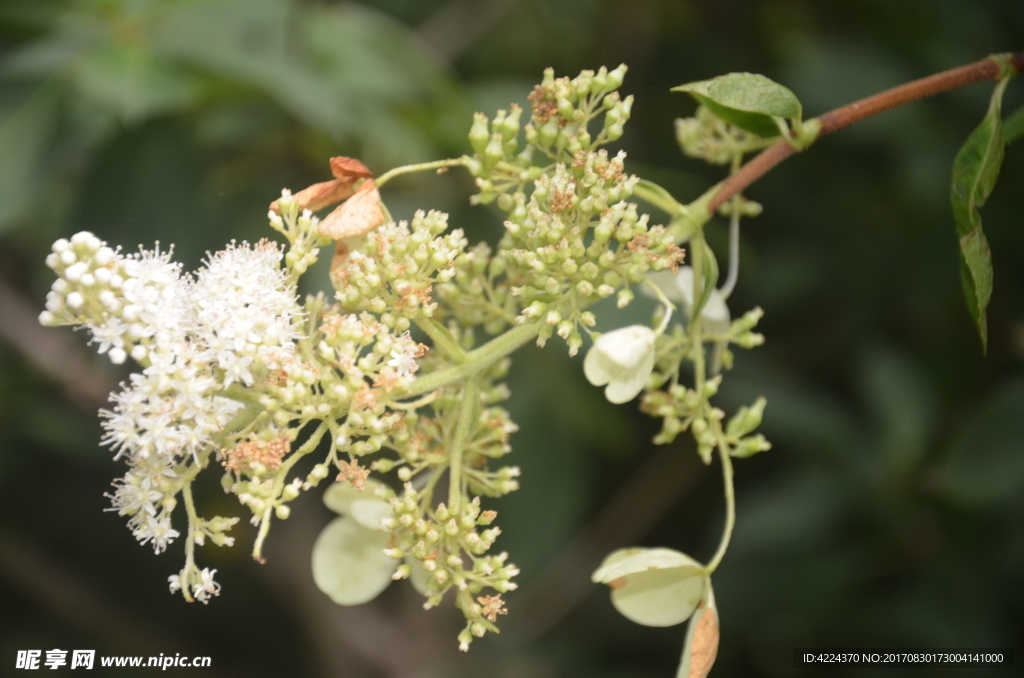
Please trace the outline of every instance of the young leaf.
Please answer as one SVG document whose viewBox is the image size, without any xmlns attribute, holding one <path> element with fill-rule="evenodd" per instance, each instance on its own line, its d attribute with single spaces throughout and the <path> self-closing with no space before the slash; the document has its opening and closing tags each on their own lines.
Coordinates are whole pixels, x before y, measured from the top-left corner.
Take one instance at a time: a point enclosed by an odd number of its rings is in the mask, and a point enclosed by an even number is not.
<svg viewBox="0 0 1024 678">
<path fill-rule="evenodd" d="M 960 242 L 961 264 L 961 277 L 968 309 L 977 326 L 984 353 L 987 349 L 987 332 L 986 309 L 991 297 L 993 273 L 989 246 L 983 231 L 979 210 L 993 189 L 1003 158 L 1004 141 L 1002 132 L 1001 101 L 1008 79 L 1002 79 L 995 88 L 987 114 L 981 123 L 971 134 L 957 155 L 953 167 L 953 178 L 951 186 L 951 203 Z"/>
<path fill-rule="evenodd" d="M 1003 131 L 1004 143 L 1009 144 L 1024 136 L 1024 106 L 1020 106 L 1016 111 L 1005 118 L 1002 123 Z"/>
<path fill-rule="evenodd" d="M 687 92 L 719 117 L 736 126 L 763 137 L 777 136 L 781 131 L 773 119 L 777 117 L 795 119 L 800 119 L 802 115 L 801 104 L 792 91 L 762 75 L 746 73 L 731 73 L 713 79 L 689 83 L 675 87 L 671 91 Z"/>
</svg>

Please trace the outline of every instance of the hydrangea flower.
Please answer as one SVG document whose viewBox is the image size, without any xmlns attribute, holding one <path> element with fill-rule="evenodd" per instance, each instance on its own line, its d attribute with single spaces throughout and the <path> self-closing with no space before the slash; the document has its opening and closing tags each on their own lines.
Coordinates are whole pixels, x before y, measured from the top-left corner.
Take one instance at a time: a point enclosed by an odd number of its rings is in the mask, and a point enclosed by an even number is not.
<svg viewBox="0 0 1024 678">
<path fill-rule="evenodd" d="M 617 404 L 628 402 L 639 394 L 650 377 L 655 361 L 655 332 L 646 326 L 634 325 L 606 333 L 598 338 L 588 352 L 584 362 L 584 373 L 589 382 L 596 386 L 607 385 L 605 396 L 611 402 Z"/>
<path fill-rule="evenodd" d="M 694 301 L 694 273 L 692 267 L 684 266 L 679 268 L 678 273 L 674 274 L 667 270 L 655 273 L 649 277 L 649 281 L 661 289 L 667 299 L 674 302 L 682 303 L 691 317 Z M 719 289 L 713 289 L 701 312 L 701 317 L 705 328 L 711 333 L 724 333 L 729 330 L 731 319 L 730 313 L 725 298 Z M 642 286 L 641 291 L 646 295 L 654 297 L 655 293 Z"/>
</svg>

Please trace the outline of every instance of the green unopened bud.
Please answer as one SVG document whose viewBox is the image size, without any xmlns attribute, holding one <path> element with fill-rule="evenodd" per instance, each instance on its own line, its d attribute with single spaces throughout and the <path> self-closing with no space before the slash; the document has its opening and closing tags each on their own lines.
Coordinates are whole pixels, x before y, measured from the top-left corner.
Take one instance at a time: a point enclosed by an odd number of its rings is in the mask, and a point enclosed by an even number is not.
<svg viewBox="0 0 1024 678">
<path fill-rule="evenodd" d="M 488 127 L 488 119 L 486 115 L 482 113 L 475 113 L 472 125 L 469 134 L 469 139 L 473 148 L 478 155 L 483 155 L 490 139 L 490 133 Z"/>
<path fill-rule="evenodd" d="M 731 456 L 739 458 L 744 458 L 749 457 L 759 452 L 770 450 L 771 444 L 767 441 L 763 435 L 759 434 L 758 435 L 742 439 L 730 452 Z"/>
<path fill-rule="evenodd" d="M 762 345 L 764 342 L 764 335 L 759 333 L 751 332 L 746 332 L 734 338 L 732 342 L 744 348 L 751 348 Z"/>
<path fill-rule="evenodd" d="M 491 136 L 485 148 L 483 155 L 485 161 L 485 165 L 492 165 L 502 159 L 504 154 L 502 137 L 500 133 L 496 133 Z"/>
<path fill-rule="evenodd" d="M 719 375 L 711 379 L 707 380 L 702 387 L 702 395 L 706 398 L 710 398 L 717 394 L 723 376 Z"/>
<path fill-rule="evenodd" d="M 625 64 L 622 64 L 610 72 L 609 71 L 608 78 L 609 86 L 614 89 L 618 89 L 622 84 L 626 73 L 628 69 Z"/>
<path fill-rule="evenodd" d="M 275 513 L 276 517 L 280 520 L 286 520 L 290 515 L 290 507 L 286 505 L 279 505 L 275 507 Z"/>
<path fill-rule="evenodd" d="M 373 470 L 383 473 L 390 472 L 394 467 L 395 461 L 390 459 L 382 458 L 382 459 L 375 460 L 371 466 Z"/>
<path fill-rule="evenodd" d="M 764 409 L 766 405 L 766 399 L 762 396 L 750 407 L 741 407 L 728 423 L 726 430 L 727 435 L 734 438 L 745 436 L 755 430 L 761 423 Z"/>
</svg>

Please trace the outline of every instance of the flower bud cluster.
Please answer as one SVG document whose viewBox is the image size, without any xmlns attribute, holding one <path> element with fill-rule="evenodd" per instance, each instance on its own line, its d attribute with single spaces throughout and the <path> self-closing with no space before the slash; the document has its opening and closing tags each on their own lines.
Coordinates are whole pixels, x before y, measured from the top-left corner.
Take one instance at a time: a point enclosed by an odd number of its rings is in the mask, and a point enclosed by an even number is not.
<svg viewBox="0 0 1024 678">
<path fill-rule="evenodd" d="M 484 241 L 472 248 L 459 254 L 454 261 L 455 275 L 451 281 L 437 285 L 436 294 L 440 303 L 439 318 L 452 318 L 462 328 L 482 326 L 488 335 L 497 335 L 514 322 L 521 309 L 517 299 L 510 294 L 509 284 L 504 275 L 507 268 L 505 258 L 498 256 L 492 257 L 491 247 Z"/>
<path fill-rule="evenodd" d="M 531 121 L 524 129 L 527 142 L 554 159 L 567 160 L 582 150 L 589 150 L 622 137 L 624 124 L 629 120 L 633 99 L 631 95 L 622 100 L 616 90 L 621 86 L 627 69 L 624 64 L 609 72 L 604 66 L 597 72 L 585 70 L 572 80 L 566 77 L 555 79 L 553 69 L 545 70 L 542 83 L 536 87 L 528 98 L 532 106 Z M 603 127 L 594 139 L 587 125 L 604 111 Z"/>
<path fill-rule="evenodd" d="M 507 561 L 508 553 L 491 555 L 487 553 L 501 532 L 499 528 L 491 526 L 497 514 L 493 511 L 481 511 L 479 496 L 461 506 L 441 503 L 432 509 L 424 505 L 424 496 L 407 483 L 401 496 L 389 499 L 395 515 L 383 520 L 384 527 L 392 531 L 394 547 L 384 552 L 394 558 L 413 558 L 412 562 L 399 566 L 394 578 L 412 577 L 427 599 L 424 606 L 427 610 L 440 604 L 445 593 L 453 587 L 456 591 L 456 604 L 467 618 L 467 631 L 477 638 L 488 632 L 498 632 L 494 623 L 498 612 L 474 601 L 473 597 L 489 587 L 500 594 L 518 587 L 512 580 L 520 571 Z M 468 647 L 468 642 L 460 635 L 460 642 Z"/>
<path fill-rule="evenodd" d="M 492 121 L 482 113 L 475 114 L 469 137 L 475 155 L 465 158 L 465 166 L 475 178 L 479 192 L 470 199 L 475 204 L 487 204 L 497 199 L 499 208 L 507 212 L 515 207 L 514 194 L 524 194 L 526 185 L 536 181 L 547 169 L 533 164 L 533 158 L 538 151 L 549 159 L 567 163 L 580 152 L 593 150 L 622 136 L 624 124 L 629 120 L 633 99 L 632 95 L 622 99 L 616 90 L 621 86 L 626 70 L 625 64 L 609 72 L 604 66 L 597 72 L 586 70 L 572 80 L 566 77 L 555 79 L 553 69 L 546 69 L 542 83 L 535 88 L 528 98 L 531 103 L 530 122 L 523 127 L 526 144 L 521 147 L 519 139 L 521 108 L 513 103 L 508 110 L 499 110 Z M 603 113 L 603 126 L 594 137 L 589 124 Z"/>
<path fill-rule="evenodd" d="M 672 236 L 661 226 L 649 227 L 647 214 L 638 214 L 636 205 L 622 200 L 630 195 L 637 178 L 625 176 L 622 171 L 623 153 L 610 161 L 603 151 L 579 153 L 570 168 L 559 164 L 552 175 L 540 178 L 528 202 L 517 196 L 517 207 L 510 213 L 501 247 L 510 264 L 511 292 L 522 300 L 524 308 L 516 322 L 540 320 L 543 324 L 538 339 L 541 345 L 556 332 L 567 341 L 572 356 L 583 345 L 578 324 L 593 325 L 592 315 L 582 310 L 595 301 L 619 293 L 618 302 L 621 308 L 633 299 L 627 285 L 644 281 L 651 270 L 675 269 L 683 258 L 683 251 L 675 245 Z"/>
<path fill-rule="evenodd" d="M 710 400 L 718 391 L 722 377 L 720 375 L 705 382 L 699 392 L 679 384 L 674 384 L 664 391 L 651 391 L 645 394 L 640 409 L 650 415 L 663 418 L 662 430 L 654 437 L 655 444 L 666 444 L 671 442 L 683 431 L 690 430 L 697 444 L 697 450 L 705 464 L 710 463 L 713 451 L 721 444 L 732 457 L 746 457 L 770 449 L 771 445 L 761 434 L 750 435 L 760 424 L 766 400 L 760 397 L 752 407 L 741 407 L 723 428 L 724 411 L 710 404 Z"/>
<path fill-rule="evenodd" d="M 738 156 L 764 148 L 771 144 L 773 140 L 764 138 L 734 126 L 721 119 L 705 106 L 701 105 L 697 108 L 694 117 L 676 119 L 675 124 L 676 139 L 685 155 L 703 160 L 714 165 L 723 165 L 732 162 Z"/>
<path fill-rule="evenodd" d="M 673 441 L 679 433 L 690 429 L 698 446 L 698 452 L 705 463 L 710 463 L 711 455 L 718 441 L 712 422 L 719 423 L 725 414 L 719 409 L 711 406 L 709 400 L 716 394 L 721 381 L 721 375 L 706 381 L 699 392 L 680 384 L 672 384 L 666 391 L 650 391 L 644 395 L 641 405 L 641 410 L 650 415 L 663 418 L 663 428 L 654 439 L 655 444 L 666 444 Z"/>
<path fill-rule="evenodd" d="M 329 239 L 318 233 L 317 226 L 320 220 L 307 209 L 300 210 L 300 206 L 288 189 L 283 189 L 280 198 L 276 201 L 277 211 L 271 210 L 267 216 L 271 227 L 286 237 L 289 243 L 289 249 L 285 258 L 286 270 L 296 277 L 303 275 L 306 271 L 318 258 L 319 248 L 329 243 Z"/>
<path fill-rule="evenodd" d="M 363 245 L 353 251 L 343 263 L 332 271 L 332 280 L 337 291 L 336 298 L 349 311 L 368 311 L 379 315 L 388 327 L 408 328 L 408 319 L 431 318 L 437 305 L 431 297 L 432 285 L 450 281 L 455 275 L 454 261 L 465 249 L 467 242 L 461 229 L 442 235 L 447 228 L 447 214 L 432 210 L 417 212 L 411 224 L 404 222 L 384 224 L 368 234 Z"/>
</svg>

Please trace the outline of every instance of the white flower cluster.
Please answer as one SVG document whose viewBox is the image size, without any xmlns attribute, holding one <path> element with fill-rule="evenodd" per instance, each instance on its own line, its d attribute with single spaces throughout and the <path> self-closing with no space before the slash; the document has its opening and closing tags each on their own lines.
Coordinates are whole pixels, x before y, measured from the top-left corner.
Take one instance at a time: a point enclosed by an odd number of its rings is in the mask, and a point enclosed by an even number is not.
<svg viewBox="0 0 1024 678">
<path fill-rule="evenodd" d="M 255 369 L 270 366 L 283 353 L 293 353 L 297 322 L 303 314 L 295 301 L 295 290 L 278 265 L 283 255 L 278 247 L 265 241 L 252 247 L 244 243 L 213 255 L 193 277 L 181 275 L 181 266 L 170 261 L 170 254 L 144 250 L 132 256 L 122 255 L 88 232 L 55 242 L 46 263 L 58 274 L 39 320 L 46 325 L 80 325 L 89 330 L 100 351 L 119 364 L 130 354 L 144 368 L 110 397 L 115 407 L 101 412 L 105 434 L 102 442 L 126 457 L 130 468 L 110 497 L 115 511 L 130 517 L 129 526 L 140 543 L 151 543 L 159 554 L 179 533 L 171 527 L 171 516 L 190 458 L 198 465 L 200 454 L 213 447 L 215 437 L 242 405 L 215 394 L 235 382 L 253 383 Z M 206 593 L 217 593 L 212 585 Z"/>
</svg>

